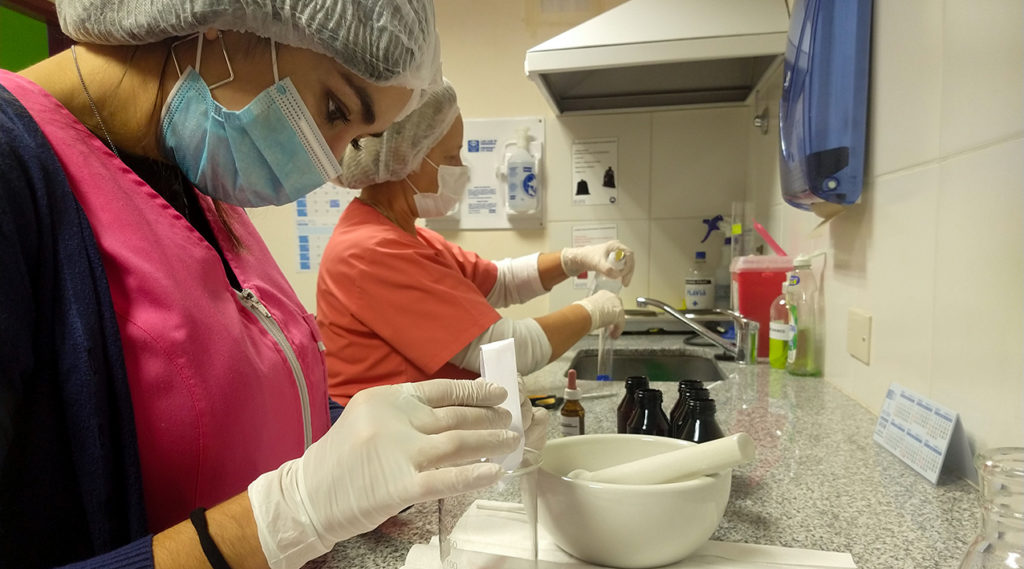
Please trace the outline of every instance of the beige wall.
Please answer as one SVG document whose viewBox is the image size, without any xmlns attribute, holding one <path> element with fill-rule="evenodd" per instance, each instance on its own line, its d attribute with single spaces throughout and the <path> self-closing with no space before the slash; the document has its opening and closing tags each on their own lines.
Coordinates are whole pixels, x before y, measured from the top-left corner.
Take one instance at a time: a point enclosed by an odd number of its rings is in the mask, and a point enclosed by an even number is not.
<svg viewBox="0 0 1024 569">
<path fill-rule="evenodd" d="M 618 223 L 620 237 L 638 251 L 638 273 L 625 298 L 643 294 L 673 302 L 681 300 L 683 275 L 703 232 L 700 218 L 729 211 L 730 201 L 746 198 L 755 202 L 757 214 L 790 252 L 831 249 L 822 273 L 826 304 L 826 377 L 877 414 L 888 383 L 896 381 L 958 411 L 976 447 L 1024 444 L 1024 331 L 1022 327 L 1024 280 L 1024 188 L 1020 179 L 1024 141 L 1022 7 L 1020 0 L 875 0 L 866 186 L 862 202 L 821 228 L 817 217 L 784 204 L 779 194 L 777 125 L 764 137 L 750 126 L 754 109 L 742 108 L 605 115 L 556 119 L 522 71 L 525 51 L 617 1 L 581 0 L 436 0 L 445 72 L 458 89 L 465 118 L 542 116 L 546 118 L 545 228 L 531 231 L 464 231 L 445 234 L 461 246 L 493 259 L 566 246 L 572 225 L 610 221 Z M 615 207 L 570 207 L 569 150 L 572 139 L 609 136 L 620 139 L 620 204 Z M 315 274 L 295 272 L 293 207 L 254 210 L 254 218 L 305 304 L 314 309 Z M 864 365 L 846 354 L 846 319 L 851 306 L 873 314 L 871 365 Z M 505 312 L 510 317 L 534 316 L 583 296 L 563 283 L 549 296 Z M 781 82 L 778 73 L 761 91 L 775 120 Z M 542 6 L 580 7 L 581 12 L 565 14 L 540 11 Z M 717 259 L 717 246 L 709 248 L 712 267 Z"/>
<path fill-rule="evenodd" d="M 1024 446 L 1024 333 L 1022 329 L 1024 282 L 1024 184 L 1021 180 L 1024 136 L 1024 12 L 1020 0 L 875 0 L 866 182 L 861 202 L 816 231 L 817 217 L 783 204 L 778 187 L 777 129 L 768 137 L 751 136 L 750 197 L 756 201 L 758 211 L 789 253 L 827 248 L 832 251 L 823 269 L 826 306 L 826 378 L 878 414 L 888 384 L 895 381 L 959 412 L 975 448 L 1003 445 Z M 853 306 L 873 314 L 870 366 L 853 359 L 846 351 L 847 313 Z M 771 89 L 775 102 L 782 87 L 777 75 Z"/>
<path fill-rule="evenodd" d="M 557 119 L 523 69 L 525 51 L 623 0 L 435 0 L 445 74 L 457 88 L 464 118 L 542 116 L 546 120 L 544 168 L 545 228 L 535 230 L 445 231 L 446 238 L 491 260 L 543 250 L 557 250 L 569 245 L 572 226 L 616 222 L 620 238 L 638 252 L 638 267 L 633 283 L 623 292 L 627 299 L 644 294 L 677 304 L 682 301 L 682 280 L 704 231 L 701 219 L 719 213 L 728 213 L 731 201 L 743 199 L 746 183 L 747 154 L 745 133 L 750 128 L 750 109 L 740 108 L 604 115 Z M 614 137 L 619 140 L 619 203 L 615 206 L 571 207 L 570 148 L 574 139 Z M 315 309 L 315 274 L 296 272 L 294 206 L 253 210 L 252 216 L 269 243 L 272 251 L 309 310 Z M 548 295 L 502 311 L 506 317 L 519 318 L 540 315 L 585 296 L 565 282 Z M 712 269 L 718 259 L 720 238 L 707 251 Z M 550 11 L 554 8 L 581 8 L 577 11 Z"/>
</svg>

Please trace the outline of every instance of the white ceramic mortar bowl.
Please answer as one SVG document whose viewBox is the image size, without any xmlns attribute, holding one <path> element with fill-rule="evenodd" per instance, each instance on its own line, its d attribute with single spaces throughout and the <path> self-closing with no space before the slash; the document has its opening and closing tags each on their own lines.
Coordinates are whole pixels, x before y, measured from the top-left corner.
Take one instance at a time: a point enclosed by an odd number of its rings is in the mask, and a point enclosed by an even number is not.
<svg viewBox="0 0 1024 569">
<path fill-rule="evenodd" d="M 724 513 L 731 489 L 731 469 L 683 482 L 649 485 L 610 484 L 569 479 L 564 476 L 578 467 L 591 471 L 677 449 L 694 443 L 665 437 L 618 434 L 597 434 L 567 437 L 548 441 L 542 453 L 543 458 L 538 480 L 539 523 L 552 537 L 557 545 L 574 556 L 590 563 L 628 569 L 656 567 L 681 560 L 703 545 L 716 529 Z"/>
</svg>

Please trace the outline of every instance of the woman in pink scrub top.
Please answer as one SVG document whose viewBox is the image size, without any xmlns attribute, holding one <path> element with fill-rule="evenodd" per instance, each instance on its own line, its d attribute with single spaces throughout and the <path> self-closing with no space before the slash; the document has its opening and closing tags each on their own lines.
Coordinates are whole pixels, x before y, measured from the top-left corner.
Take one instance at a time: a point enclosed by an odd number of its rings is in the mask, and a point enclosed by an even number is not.
<svg viewBox="0 0 1024 569">
<path fill-rule="evenodd" d="M 557 358 L 591 330 L 612 326 L 617 337 L 625 320 L 621 298 L 605 290 L 547 315 L 519 320 L 504 319 L 495 309 L 525 302 L 546 292 L 572 275 L 594 270 L 629 283 L 633 270 L 633 251 L 616 241 L 597 245 L 492 262 L 445 240 L 439 233 L 415 224 L 416 219 L 446 215 L 457 203 L 468 182 L 468 170 L 460 158 L 464 130 L 453 86 L 446 81 L 444 87 L 429 95 L 419 109 L 393 126 L 381 137 L 364 139 L 361 150 L 347 150 L 340 182 L 347 187 L 362 188 L 361 194 L 346 208 L 336 226 L 322 258 L 317 289 L 317 321 L 326 346 L 330 396 L 344 406 L 357 393 L 368 387 L 435 378 L 474 378 L 480 376 L 479 345 L 514 337 L 518 371 L 527 375 Z M 618 250 L 626 254 L 623 269 L 608 264 L 608 253 Z"/>
<path fill-rule="evenodd" d="M 7 567 L 133 567 L 298 568 L 344 539 L 369 531 L 409 505 L 487 486 L 501 477 L 500 465 L 465 461 L 506 455 L 521 442 L 503 408 L 506 390 L 487 383 L 444 380 L 366 390 L 332 427 L 318 332 L 242 208 L 291 202 L 339 174 L 338 158 L 353 141 L 381 131 L 420 104 L 423 91 L 441 83 L 437 39 L 431 0 L 147 0 L 56 0 L 63 31 L 81 43 L 16 74 L 0 70 L 0 464 L 0 565 Z"/>
</svg>

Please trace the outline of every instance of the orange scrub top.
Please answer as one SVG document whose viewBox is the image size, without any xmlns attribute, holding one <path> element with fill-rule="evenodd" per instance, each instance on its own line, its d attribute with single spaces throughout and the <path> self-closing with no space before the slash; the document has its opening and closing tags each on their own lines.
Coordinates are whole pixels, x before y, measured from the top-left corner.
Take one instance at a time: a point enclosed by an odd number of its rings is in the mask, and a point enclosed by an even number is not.
<svg viewBox="0 0 1024 569">
<path fill-rule="evenodd" d="M 438 378 L 476 378 L 480 374 L 457 367 L 447 361 L 501 318 L 485 299 L 497 280 L 497 265 L 451 243 L 430 229 L 416 227 L 417 237 L 407 234 L 372 207 L 357 199 L 342 213 L 322 257 L 317 284 L 317 322 L 325 343 L 330 396 L 344 406 L 356 392 L 369 387 Z"/>
</svg>

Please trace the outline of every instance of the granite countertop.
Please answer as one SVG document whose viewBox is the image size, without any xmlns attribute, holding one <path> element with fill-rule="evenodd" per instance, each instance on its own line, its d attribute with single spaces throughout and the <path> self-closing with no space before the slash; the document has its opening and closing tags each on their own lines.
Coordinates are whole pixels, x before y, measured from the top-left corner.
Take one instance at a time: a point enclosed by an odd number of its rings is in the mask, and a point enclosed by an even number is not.
<svg viewBox="0 0 1024 569">
<path fill-rule="evenodd" d="M 744 367 L 728 361 L 718 363 L 725 379 L 709 386 L 717 403 L 717 420 L 725 432 L 748 432 L 757 444 L 757 460 L 734 470 L 731 496 L 723 520 L 711 539 L 851 553 L 858 569 L 955 568 L 978 528 L 977 492 L 967 481 L 944 474 L 935 486 L 871 439 L 877 416 L 821 378 L 794 377 L 763 364 Z M 330 553 L 308 565 L 325 569 L 400 568 L 412 544 L 428 542 L 437 532 L 437 503 L 418 504 L 367 534 L 340 543 Z M 615 433 L 615 409 L 624 390 L 622 382 L 580 381 L 588 433 Z M 531 394 L 560 393 L 566 384 L 564 374 L 577 350 L 595 348 L 596 338 L 589 335 L 556 361 L 524 379 Z M 691 353 L 705 356 L 714 353 L 710 348 L 684 346 L 684 335 L 622 336 L 615 348 Z M 666 413 L 676 400 L 676 385 L 671 382 L 653 382 L 664 391 Z M 549 438 L 561 437 L 555 416 L 549 422 Z"/>
</svg>

